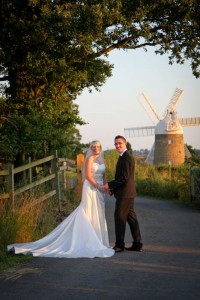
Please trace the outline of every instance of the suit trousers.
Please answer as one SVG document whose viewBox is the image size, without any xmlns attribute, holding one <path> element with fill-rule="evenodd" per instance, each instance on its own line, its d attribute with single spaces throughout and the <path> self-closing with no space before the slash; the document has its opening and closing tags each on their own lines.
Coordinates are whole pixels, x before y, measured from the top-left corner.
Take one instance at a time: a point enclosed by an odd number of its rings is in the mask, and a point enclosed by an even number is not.
<svg viewBox="0 0 200 300">
<path fill-rule="evenodd" d="M 115 229 L 116 241 L 115 243 L 117 247 L 123 248 L 125 244 L 124 242 L 125 236 L 126 226 L 126 222 L 128 222 L 133 240 L 135 242 L 141 242 L 141 235 L 136 213 L 134 209 L 134 198 L 119 198 L 121 199 L 116 199 L 115 212 L 114 211 Z"/>
</svg>

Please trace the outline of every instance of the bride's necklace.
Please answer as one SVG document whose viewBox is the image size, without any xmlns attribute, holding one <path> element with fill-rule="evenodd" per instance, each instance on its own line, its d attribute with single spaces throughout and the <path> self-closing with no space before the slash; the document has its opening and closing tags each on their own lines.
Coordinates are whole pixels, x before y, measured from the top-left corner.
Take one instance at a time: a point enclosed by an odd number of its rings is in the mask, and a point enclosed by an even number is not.
<svg viewBox="0 0 200 300">
<path fill-rule="evenodd" d="M 93 162 L 95 162 L 99 164 L 101 163 L 99 156 L 93 158 Z"/>
</svg>

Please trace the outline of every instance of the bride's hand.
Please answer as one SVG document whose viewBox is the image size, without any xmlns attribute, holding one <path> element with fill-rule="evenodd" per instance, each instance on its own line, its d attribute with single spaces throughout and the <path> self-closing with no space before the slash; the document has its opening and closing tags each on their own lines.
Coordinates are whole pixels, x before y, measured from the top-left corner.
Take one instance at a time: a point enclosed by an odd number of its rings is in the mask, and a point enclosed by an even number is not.
<svg viewBox="0 0 200 300">
<path fill-rule="evenodd" d="M 107 183 L 105 183 L 102 187 L 105 191 L 109 191 L 109 187 Z"/>
<path fill-rule="evenodd" d="M 104 189 L 105 191 L 104 186 L 100 185 L 99 184 L 97 188 L 102 191 L 104 191 Z"/>
<path fill-rule="evenodd" d="M 95 187 L 99 190 L 103 190 L 103 186 L 97 183 L 96 182 Z"/>
</svg>

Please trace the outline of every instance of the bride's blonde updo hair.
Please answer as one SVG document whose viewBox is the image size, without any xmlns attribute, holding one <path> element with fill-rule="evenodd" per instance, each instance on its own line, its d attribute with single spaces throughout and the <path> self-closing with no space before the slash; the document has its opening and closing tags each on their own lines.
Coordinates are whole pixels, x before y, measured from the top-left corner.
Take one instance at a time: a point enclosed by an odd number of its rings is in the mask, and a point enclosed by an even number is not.
<svg viewBox="0 0 200 300">
<path fill-rule="evenodd" d="M 82 170 L 82 181 L 86 180 L 85 179 L 85 163 L 88 158 L 88 157 L 92 156 L 92 146 L 97 145 L 101 146 L 100 147 L 101 153 L 100 151 L 99 157 L 102 157 L 103 159 L 103 153 L 101 143 L 99 140 L 93 140 L 90 144 L 90 145 L 85 156 L 84 164 Z"/>
<path fill-rule="evenodd" d="M 102 147 L 100 141 L 99 140 L 95 140 L 93 141 L 92 141 L 90 145 L 90 148 L 91 150 L 92 146 L 96 145 L 100 146 L 100 150 L 102 151 Z"/>
</svg>

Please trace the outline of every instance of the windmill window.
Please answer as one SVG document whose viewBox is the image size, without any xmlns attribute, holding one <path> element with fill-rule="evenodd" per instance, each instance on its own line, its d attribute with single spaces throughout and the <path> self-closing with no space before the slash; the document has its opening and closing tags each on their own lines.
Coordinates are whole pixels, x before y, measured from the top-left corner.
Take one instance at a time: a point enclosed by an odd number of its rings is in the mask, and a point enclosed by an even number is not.
<svg viewBox="0 0 200 300">
<path fill-rule="evenodd" d="M 169 145 L 173 143 L 174 142 L 170 139 L 169 138 L 168 143 Z"/>
</svg>

